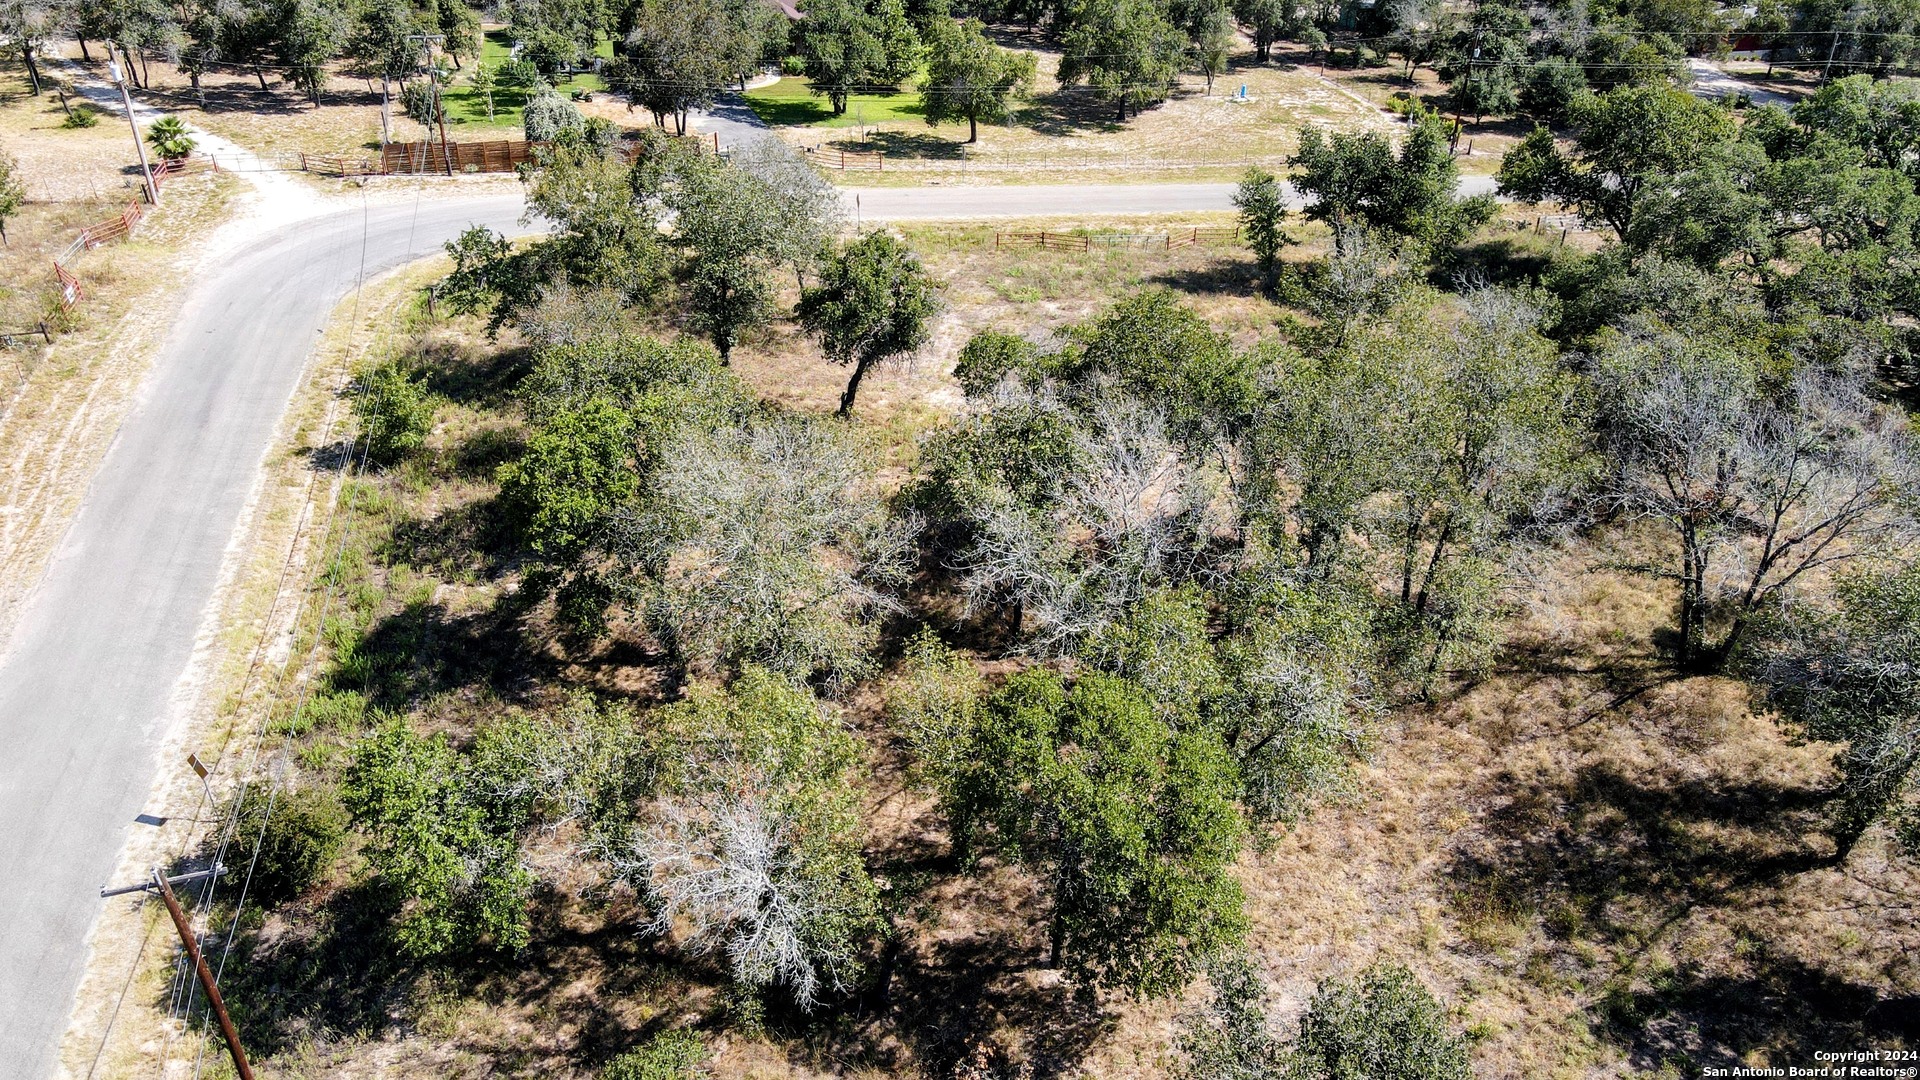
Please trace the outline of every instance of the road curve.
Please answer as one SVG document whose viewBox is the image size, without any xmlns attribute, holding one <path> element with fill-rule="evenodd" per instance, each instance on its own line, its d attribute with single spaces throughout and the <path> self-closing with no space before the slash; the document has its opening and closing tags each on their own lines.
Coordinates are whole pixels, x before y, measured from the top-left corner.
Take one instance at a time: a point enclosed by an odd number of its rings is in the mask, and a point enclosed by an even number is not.
<svg viewBox="0 0 1920 1080">
<path fill-rule="evenodd" d="M 0 998 L 0 1058 L 7 1076 L 34 1078 L 51 1075 L 85 960 L 86 940 L 103 903 L 97 897 L 150 790 L 173 696 L 215 591 L 224 555 L 281 417 L 329 315 L 360 279 L 432 253 L 473 222 L 516 233 L 524 202 L 511 196 L 384 206 L 311 218 L 243 247 L 194 288 L 38 587 L 28 601 L 0 662 L 0 862 L 11 880 L 0 894 L 0 967 L 17 991 Z"/>
</svg>

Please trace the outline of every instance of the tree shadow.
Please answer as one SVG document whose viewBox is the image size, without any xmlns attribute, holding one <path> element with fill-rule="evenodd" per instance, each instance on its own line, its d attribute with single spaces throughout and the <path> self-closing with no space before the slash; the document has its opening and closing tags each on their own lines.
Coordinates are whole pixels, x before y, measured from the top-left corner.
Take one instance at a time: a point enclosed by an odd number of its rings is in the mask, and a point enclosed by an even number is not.
<svg viewBox="0 0 1920 1080">
<path fill-rule="evenodd" d="M 1187 294 L 1199 295 L 1204 294 L 1256 297 L 1261 295 L 1259 271 L 1251 261 L 1222 256 L 1203 266 L 1160 271 L 1148 277 L 1150 283 L 1165 286 Z"/>
<path fill-rule="evenodd" d="M 1605 987 L 1590 1019 L 1595 1031 L 1651 1069 L 1682 1056 L 1695 1063 L 1741 1064 L 1750 1054 L 1869 1044 L 1863 1040 L 1912 1034 L 1913 1005 L 1879 1006 L 1876 988 L 1760 947 L 1735 959 L 1652 961 L 1655 949 L 1698 914 L 1742 911 L 1752 891 L 1786 884 L 1794 876 L 1834 865 L 1831 847 L 1822 837 L 1827 791 L 1762 775 L 1719 776 L 1663 770 L 1660 765 L 1589 762 L 1559 776 L 1524 776 L 1510 769 L 1494 781 L 1494 810 L 1457 842 L 1447 872 L 1453 883 L 1451 910 L 1471 944 L 1496 951 L 1525 939 L 1528 926 L 1539 925 L 1553 954 L 1589 955 L 1598 947 L 1613 959 L 1593 974 Z"/>
<path fill-rule="evenodd" d="M 1444 266 L 1438 266 L 1429 274 L 1430 283 L 1442 289 L 1461 291 L 1468 286 L 1513 287 L 1539 285 L 1552 264 L 1554 256 L 1537 245 L 1511 234 L 1481 237 L 1456 249 Z"/>
<path fill-rule="evenodd" d="M 390 934 L 391 901 L 374 882 L 358 882 L 328 893 L 323 903 L 286 910 L 274 935 L 244 934 L 238 938 L 223 980 L 223 994 L 244 1044 L 256 1055 L 269 1056 L 311 1040 L 376 1033 L 386 1029 L 403 1007 L 422 969 L 393 946 Z"/>
<path fill-rule="evenodd" d="M 479 355 L 470 355 L 456 345 L 441 343 L 427 346 L 419 357 L 419 371 L 430 391 L 453 402 L 490 410 L 502 410 L 512 403 L 514 391 L 533 368 L 534 350 L 530 348 L 504 348 L 483 350 Z"/>
<path fill-rule="evenodd" d="M 837 140 L 824 144 L 830 148 L 856 152 L 883 152 L 887 157 L 918 160 L 956 161 L 962 159 L 964 144 L 929 133 L 914 133 L 891 131 L 876 131 L 866 136 Z"/>
<path fill-rule="evenodd" d="M 376 707 L 399 710 L 454 689 L 484 688 L 506 699 L 534 691 L 547 666 L 525 644 L 515 609 L 507 602 L 479 612 L 456 613 L 440 602 L 414 602 L 376 622 L 363 637 L 338 650 L 330 680 L 336 689 L 361 691 Z"/>
<path fill-rule="evenodd" d="M 492 580 L 514 565 L 517 551 L 509 524 L 505 521 L 496 500 L 486 499 L 451 507 L 435 515 L 410 518 L 395 524 L 383 553 L 389 559 L 450 578 L 472 575 Z"/>
</svg>

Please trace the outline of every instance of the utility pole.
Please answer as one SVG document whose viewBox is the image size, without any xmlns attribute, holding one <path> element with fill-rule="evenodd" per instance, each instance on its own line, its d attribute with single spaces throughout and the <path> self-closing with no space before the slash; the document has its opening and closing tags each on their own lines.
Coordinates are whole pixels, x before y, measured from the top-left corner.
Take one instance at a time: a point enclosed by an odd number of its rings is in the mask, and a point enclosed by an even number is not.
<svg viewBox="0 0 1920 1080">
<path fill-rule="evenodd" d="M 226 872 L 224 867 L 217 865 L 207 870 L 167 877 L 156 867 L 152 872 L 151 881 L 129 886 L 101 889 L 102 898 L 134 892 L 157 892 L 163 900 L 174 923 L 189 959 L 193 964 L 212 1011 L 218 1022 L 240 1080 L 254 1080 L 254 1075 L 213 976 L 200 950 L 197 939 L 185 914 L 172 891 L 172 885 L 214 877 Z"/>
<path fill-rule="evenodd" d="M 439 129 L 444 168 L 450 178 L 453 174 L 453 163 L 437 81 L 437 70 L 431 62 L 432 46 L 445 40 L 443 35 L 408 35 L 408 41 L 421 43 L 423 51 L 423 61 L 430 88 L 433 118 Z M 429 142 L 431 142 L 432 130 L 430 125 L 429 132 Z"/>
<path fill-rule="evenodd" d="M 152 205 L 158 206 L 161 200 L 135 119 L 133 106 L 127 89 L 123 72 L 119 62 L 110 58 L 110 73 L 113 81 L 120 90 L 144 176 L 148 198 Z"/>
<path fill-rule="evenodd" d="M 1824 65 L 1822 83 L 1832 82 L 1831 72 L 1834 62 L 1841 31 L 1836 27 L 1831 33 L 1831 39 L 1829 53 Z"/>
</svg>

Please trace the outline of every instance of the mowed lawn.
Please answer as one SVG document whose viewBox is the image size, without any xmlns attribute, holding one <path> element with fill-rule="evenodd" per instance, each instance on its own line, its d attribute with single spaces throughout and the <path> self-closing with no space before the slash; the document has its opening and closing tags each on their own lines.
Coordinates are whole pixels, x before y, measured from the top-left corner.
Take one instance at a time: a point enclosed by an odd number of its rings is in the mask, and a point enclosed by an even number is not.
<svg viewBox="0 0 1920 1080">
<path fill-rule="evenodd" d="M 845 113 L 834 117 L 827 96 L 814 94 L 810 80 L 789 76 L 769 85 L 748 91 L 744 95 L 750 107 L 767 124 L 774 127 L 805 126 L 832 128 L 863 126 L 884 122 L 919 121 L 924 115 L 917 90 L 903 90 L 853 94 L 849 98 Z"/>
<path fill-rule="evenodd" d="M 476 69 L 470 65 L 465 71 L 455 73 L 444 93 L 445 105 L 449 121 L 457 124 L 517 128 L 521 125 L 523 108 L 530 95 L 525 90 L 496 87 L 492 94 L 492 115 L 490 119 L 485 96 L 473 88 L 470 78 Z M 485 31 L 480 66 L 496 71 L 511 57 L 512 39 L 504 27 Z M 570 79 L 562 77 L 556 86 L 564 95 L 576 90 L 592 93 L 605 93 L 605 81 L 598 74 L 584 73 Z M 613 57 L 613 42 L 603 39 L 596 48 L 596 55 L 604 60 Z"/>
</svg>

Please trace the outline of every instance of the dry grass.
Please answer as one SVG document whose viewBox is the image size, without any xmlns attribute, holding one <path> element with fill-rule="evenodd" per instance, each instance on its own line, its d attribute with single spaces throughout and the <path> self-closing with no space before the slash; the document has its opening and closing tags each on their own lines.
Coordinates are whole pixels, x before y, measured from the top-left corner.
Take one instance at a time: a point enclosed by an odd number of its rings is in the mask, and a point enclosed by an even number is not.
<svg viewBox="0 0 1920 1080">
<path fill-rule="evenodd" d="M 859 183 L 1097 183 L 1232 179 L 1252 163 L 1278 169 L 1296 148 L 1299 129 L 1307 125 L 1340 130 L 1388 129 L 1392 118 L 1307 69 L 1291 64 L 1255 64 L 1249 51 L 1241 52 L 1207 97 L 1202 79 L 1184 75 L 1171 100 L 1118 122 L 1111 107 L 1096 102 L 1081 88 L 1060 88 L 1055 77 L 1061 54 L 1037 37 L 1005 33 L 1004 42 L 1034 51 L 1040 64 L 1034 100 L 1006 125 L 982 125 L 978 142 L 967 146 L 965 123 L 931 126 L 919 120 L 902 120 L 850 129 L 780 128 L 778 134 L 799 146 L 885 151 L 887 172 L 844 174 Z M 1228 99 L 1243 84 L 1250 101 L 1236 104 Z"/>
<path fill-rule="evenodd" d="M 1419 68 L 1409 80 L 1402 63 L 1390 63 L 1368 68 L 1324 67 L 1323 77 L 1345 91 L 1385 108 L 1389 98 L 1410 93 L 1430 107 L 1462 122 L 1458 161 L 1464 174 L 1493 174 L 1505 152 L 1532 130 L 1533 122 L 1518 118 L 1486 118 L 1476 124 L 1472 116 L 1456 114 L 1445 84 L 1431 68 Z M 1305 50 L 1297 46 L 1277 46 L 1276 55 L 1304 65 L 1309 58 Z"/>
<path fill-rule="evenodd" d="M 160 61 L 147 64 L 147 89 L 134 91 L 144 100 L 176 112 L 190 124 L 229 139 L 269 159 L 282 163 L 297 162 L 297 154 L 355 154 L 379 146 L 381 108 L 379 84 L 336 72 L 329 80 L 317 107 L 295 87 L 268 71 L 265 89 L 250 71 L 222 70 L 203 76 L 201 91 L 196 91 L 186 75 Z M 459 141 L 523 137 L 519 125 L 455 122 L 450 122 L 449 135 Z M 391 121 L 394 140 L 403 141 L 424 138 L 424 128 L 404 115 L 398 103 L 396 86 Z M 79 63 L 78 49 L 68 43 L 64 51 L 68 58 Z M 105 64 L 96 48 L 94 69 L 104 77 Z M 112 118 L 103 118 L 103 130 Z"/>
<path fill-rule="evenodd" d="M 1823 866 L 1816 794 L 1827 778 L 1824 748 L 1791 745 L 1730 680 L 1672 677 L 1658 650 L 1672 598 L 1646 581 L 1604 569 L 1626 549 L 1644 555 L 1664 538 L 1633 532 L 1543 550 L 1514 596 L 1508 648 L 1489 675 L 1390 714 L 1358 799 L 1325 808 L 1266 854 L 1244 860 L 1255 953 L 1274 989 L 1277 1019 L 1290 1023 L 1320 977 L 1385 956 L 1411 964 L 1452 1006 L 1483 1078 L 1683 1076 L 1704 1065 L 1805 1063 L 1811 1049 L 1905 1044 L 1897 1003 L 1919 994 L 1911 869 L 1870 848 L 1839 869 Z M 906 782 L 867 689 L 847 704 L 872 749 L 871 858 L 900 904 L 892 992 L 814 1019 L 775 1015 L 762 1037 L 731 1032 L 720 974 L 638 934 L 632 901 L 558 860 L 564 835 L 532 854 L 546 872 L 529 949 L 508 962 L 446 971 L 415 969 L 369 993 L 343 944 L 356 898 L 346 880 L 280 909 L 258 926 L 269 976 L 325 971 L 335 990 L 297 1032 L 263 1044 L 263 1077 L 588 1077 L 605 1058 L 663 1026 L 693 1024 L 712 1034 L 713 1074 L 721 1078 L 946 1077 L 977 1063 L 999 1063 L 1034 1077 L 1181 1077 L 1169 1048 L 1186 1002 L 1082 1000 L 1045 967 L 1036 882 L 1002 865 L 960 874 L 929 798 Z M 519 428 L 500 396 L 520 361 L 511 342 L 489 347 L 469 321 L 420 325 L 403 291 L 429 269 L 379 289 L 359 341 L 425 356 L 448 404 L 433 435 L 434 462 L 369 478 L 346 516 L 383 555 L 381 617 L 396 621 L 410 602 L 431 608 L 421 630 L 447 668 L 418 724 L 461 734 L 512 704 L 536 706 L 569 681 L 649 699 L 658 693 L 643 653 L 628 644 L 568 658 L 490 614 L 516 578 L 472 542 L 491 495 L 490 464 L 511 448 Z M 1278 312 L 1253 293 L 1246 257 L 1228 249 L 1076 254 L 992 251 L 979 227 L 927 224 L 903 230 L 947 285 L 948 314 L 926 358 L 870 382 L 860 411 L 901 463 L 917 434 L 955 408 L 950 358 L 973 329 L 1047 330 L 1080 320 L 1139 284 L 1171 283 L 1243 344 L 1262 334 Z M 230 689 L 248 648 L 278 632 L 268 600 L 298 521 L 318 415 L 348 353 L 334 352 L 305 389 L 269 486 L 254 560 L 235 596 L 224 683 Z M 842 378 L 785 324 L 738 349 L 736 366 L 768 396 L 809 412 L 831 409 Z M 159 981 L 147 980 L 112 1058 L 129 1072 L 152 1067 Z M 209 692 L 209 716 L 260 716 L 274 697 Z M 319 734 L 300 754 L 307 768 L 331 769 L 351 732 Z"/>
<path fill-rule="evenodd" d="M 83 227 L 118 214 L 136 192 L 130 131 L 105 115 L 93 129 L 62 129 L 63 112 L 52 93 L 34 99 L 11 67 L 0 78 L 0 146 L 19 160 L 30 200 L 8 227 L 9 243 L 0 253 L 0 331 L 12 332 L 46 321 L 56 332 L 52 346 L 26 340 L 0 351 L 0 635 L 4 632 L 79 500 L 153 353 L 166 332 L 195 262 L 194 245 L 227 215 L 240 182 L 231 177 L 201 175 L 179 178 L 166 187 L 165 205 L 149 216 L 135 237 L 81 254 L 71 265 L 88 295 L 72 312 L 58 308 L 51 261 Z"/>
</svg>

